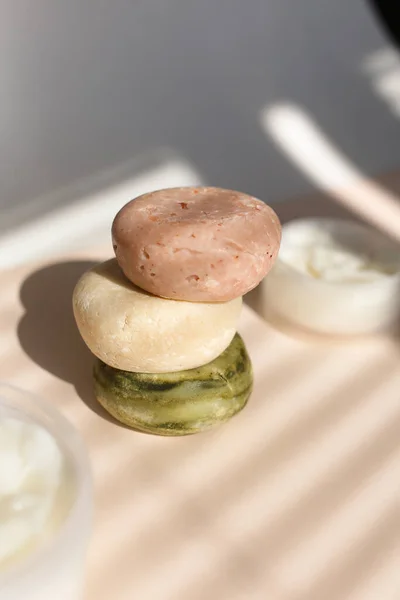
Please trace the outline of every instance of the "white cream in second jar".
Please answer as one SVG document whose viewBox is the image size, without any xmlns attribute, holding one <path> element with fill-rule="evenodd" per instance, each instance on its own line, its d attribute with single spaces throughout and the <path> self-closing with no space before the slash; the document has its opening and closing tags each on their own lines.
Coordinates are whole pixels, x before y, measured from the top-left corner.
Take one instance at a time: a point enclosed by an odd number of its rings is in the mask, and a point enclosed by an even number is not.
<svg viewBox="0 0 400 600">
<path fill-rule="evenodd" d="M 67 471 L 65 459 L 56 441 L 47 430 L 35 423 L 9 416 L 0 416 L 0 572 L 11 563 L 25 557 L 46 539 L 54 530 L 58 528 L 68 509 L 66 498 L 71 495 L 66 487 L 66 479 Z"/>
<path fill-rule="evenodd" d="M 348 220 L 315 218 L 294 220 L 284 225 L 280 252 L 275 266 L 262 283 L 264 308 L 291 323 L 321 333 L 347 335 L 372 333 L 390 330 L 399 317 L 400 293 L 400 248 L 391 240 L 369 227 Z"/>
</svg>

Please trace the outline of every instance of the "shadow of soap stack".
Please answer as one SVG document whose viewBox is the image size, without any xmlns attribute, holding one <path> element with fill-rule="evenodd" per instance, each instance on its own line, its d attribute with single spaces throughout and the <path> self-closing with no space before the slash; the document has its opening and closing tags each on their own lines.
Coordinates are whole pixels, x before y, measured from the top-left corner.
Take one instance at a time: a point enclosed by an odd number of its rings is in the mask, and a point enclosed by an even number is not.
<svg viewBox="0 0 400 600">
<path fill-rule="evenodd" d="M 113 245 L 116 257 L 90 269 L 79 279 L 73 294 L 73 311 L 80 334 L 96 358 L 93 373 L 95 395 L 100 405 L 119 422 L 140 431 L 162 435 L 186 435 L 206 430 L 231 418 L 245 406 L 252 390 L 252 366 L 243 341 L 237 332 L 243 294 L 255 287 L 271 268 L 279 248 L 281 228 L 274 211 L 262 202 L 244 194 L 218 188 L 173 188 L 146 194 L 130 202 L 119 211 L 112 225 Z"/>
</svg>

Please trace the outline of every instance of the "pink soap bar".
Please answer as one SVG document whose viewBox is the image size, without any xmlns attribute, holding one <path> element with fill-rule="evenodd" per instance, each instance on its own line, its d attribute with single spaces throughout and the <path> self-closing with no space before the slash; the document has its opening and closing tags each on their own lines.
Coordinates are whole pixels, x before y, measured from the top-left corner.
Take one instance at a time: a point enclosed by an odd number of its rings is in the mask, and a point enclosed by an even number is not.
<svg viewBox="0 0 400 600">
<path fill-rule="evenodd" d="M 115 217 L 112 228 L 113 245 L 117 260 L 124 273 L 134 284 L 155 295 L 173 299 L 203 302 L 227 301 L 243 295 L 256 286 L 272 267 L 278 253 L 281 236 L 281 225 L 275 212 L 263 202 L 240 192 L 211 187 L 168 188 L 167 189 L 145 194 L 125 205 Z"/>
</svg>

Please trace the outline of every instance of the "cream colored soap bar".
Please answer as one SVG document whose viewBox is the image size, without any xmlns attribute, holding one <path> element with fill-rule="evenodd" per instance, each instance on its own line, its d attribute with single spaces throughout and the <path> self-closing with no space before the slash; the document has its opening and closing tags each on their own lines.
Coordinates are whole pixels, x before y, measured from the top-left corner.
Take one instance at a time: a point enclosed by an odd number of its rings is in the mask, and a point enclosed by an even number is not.
<svg viewBox="0 0 400 600">
<path fill-rule="evenodd" d="M 79 331 L 90 350 L 105 363 L 117 369 L 136 372 L 161 373 L 196 368 L 213 360 L 227 348 L 235 335 L 242 304 L 242 297 L 224 303 L 195 303 L 163 299 L 145 292 L 127 280 L 114 258 L 85 273 L 77 283 L 73 296 L 73 309 Z"/>
</svg>

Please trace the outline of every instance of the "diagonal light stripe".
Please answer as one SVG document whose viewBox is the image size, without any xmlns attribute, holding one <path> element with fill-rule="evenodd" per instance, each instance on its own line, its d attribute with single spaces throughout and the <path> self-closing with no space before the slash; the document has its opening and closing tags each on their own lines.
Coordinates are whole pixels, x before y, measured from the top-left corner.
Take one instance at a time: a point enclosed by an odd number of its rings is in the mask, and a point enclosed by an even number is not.
<svg viewBox="0 0 400 600">
<path fill-rule="evenodd" d="M 66 206 L 11 231 L 0 237 L 0 267 L 10 267 L 63 251 L 81 249 L 109 241 L 111 223 L 117 211 L 129 200 L 150 190 L 166 187 L 193 185 L 200 183 L 200 176 L 189 164 L 183 161 L 174 160 L 125 180 L 110 188 L 105 185 L 103 189 L 82 199 L 79 203 Z"/>
<path fill-rule="evenodd" d="M 400 236 L 398 224 L 400 220 L 400 206 L 398 197 L 366 178 L 348 158 L 331 142 L 323 131 L 313 119 L 301 107 L 287 103 L 283 103 L 265 107 L 260 116 L 262 128 L 302 172 L 319 187 L 335 197 L 342 204 L 399 240 Z"/>
</svg>

